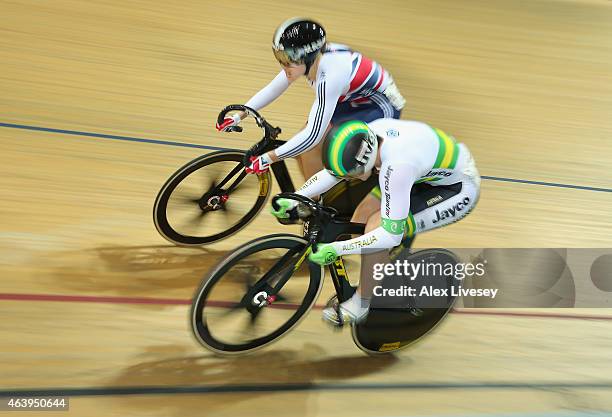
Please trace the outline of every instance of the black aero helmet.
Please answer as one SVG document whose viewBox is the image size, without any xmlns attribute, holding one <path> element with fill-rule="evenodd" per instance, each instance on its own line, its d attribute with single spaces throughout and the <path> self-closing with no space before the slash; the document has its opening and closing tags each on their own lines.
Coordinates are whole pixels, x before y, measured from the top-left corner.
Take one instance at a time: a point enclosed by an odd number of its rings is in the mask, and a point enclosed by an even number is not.
<svg viewBox="0 0 612 417">
<path fill-rule="evenodd" d="M 372 170 L 376 159 L 378 148 L 378 141 L 376 136 L 369 128 L 367 124 L 361 121 L 354 120 L 345 122 L 338 126 L 331 129 L 324 140 L 322 152 L 323 165 L 331 174 L 337 177 L 358 177 Z"/>
<path fill-rule="evenodd" d="M 282 65 L 297 64 L 306 64 L 307 72 L 314 61 L 317 55 L 325 45 L 326 37 L 325 31 L 321 25 L 314 21 L 306 18 L 292 18 L 282 23 L 277 29 L 273 38 L 273 51 L 276 58 Z"/>
</svg>

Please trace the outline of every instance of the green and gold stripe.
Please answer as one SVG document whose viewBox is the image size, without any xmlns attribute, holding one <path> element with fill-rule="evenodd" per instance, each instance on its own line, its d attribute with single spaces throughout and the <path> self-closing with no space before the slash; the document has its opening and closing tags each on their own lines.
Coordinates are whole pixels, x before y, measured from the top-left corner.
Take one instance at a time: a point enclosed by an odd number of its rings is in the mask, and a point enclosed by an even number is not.
<svg viewBox="0 0 612 417">
<path fill-rule="evenodd" d="M 434 130 L 438 138 L 439 144 L 439 148 L 436 160 L 433 169 L 454 169 L 459 155 L 459 148 L 453 137 L 448 135 L 440 129 L 434 128 Z"/>
<path fill-rule="evenodd" d="M 416 223 L 412 214 L 413 213 L 409 213 L 409 215 L 407 219 L 406 220 L 406 235 L 409 237 L 413 237 L 416 232 Z"/>
<path fill-rule="evenodd" d="M 437 181 L 443 178 L 439 177 L 424 177 L 426 178 L 422 178 L 414 182 L 417 183 L 428 182 L 433 181 Z"/>
<path fill-rule="evenodd" d="M 381 198 L 381 191 L 379 186 L 375 186 L 370 192 L 370 194 L 374 196 L 376 198 L 380 200 Z"/>
<path fill-rule="evenodd" d="M 328 149 L 328 160 L 331 168 L 337 176 L 344 176 L 348 172 L 343 165 L 342 156 L 343 156 L 345 147 L 353 136 L 359 133 L 363 133 L 368 134 L 369 132 L 365 123 L 358 121 L 349 121 L 341 125 L 338 129 L 337 133 Z"/>
</svg>

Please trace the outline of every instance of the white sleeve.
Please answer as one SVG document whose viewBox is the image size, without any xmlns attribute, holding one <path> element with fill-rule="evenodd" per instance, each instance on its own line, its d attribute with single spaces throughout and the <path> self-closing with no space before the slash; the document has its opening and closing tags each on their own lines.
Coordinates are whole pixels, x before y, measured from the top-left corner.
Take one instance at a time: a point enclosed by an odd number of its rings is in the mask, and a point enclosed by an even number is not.
<svg viewBox="0 0 612 417">
<path fill-rule="evenodd" d="M 290 83 L 289 82 L 284 71 L 281 71 L 270 83 L 249 99 L 245 105 L 252 108 L 257 111 L 265 107 L 281 95 L 288 87 Z"/>
<path fill-rule="evenodd" d="M 379 185 L 381 192 L 381 218 L 395 221 L 407 219 L 410 211 L 410 192 L 414 183 L 418 177 L 418 169 L 409 163 L 402 162 L 396 163 L 391 161 L 382 163 L 379 175 Z"/>
<path fill-rule="evenodd" d="M 324 169 L 313 175 L 304 185 L 297 191 L 297 195 L 298 194 L 305 196 L 311 199 L 323 193 L 331 188 L 339 182 L 343 180 L 342 179 L 335 177 L 326 170 Z"/>
<path fill-rule="evenodd" d="M 379 184 L 381 192 L 381 226 L 357 238 L 333 243 L 334 248 L 339 255 L 360 254 L 367 250 L 378 251 L 392 248 L 400 244 L 403 238 L 410 209 L 410 191 L 417 177 L 417 170 L 411 165 L 402 163 L 398 164 L 383 163 L 379 175 Z"/>
<path fill-rule="evenodd" d="M 316 86 L 316 97 L 310 112 L 307 125 L 305 128 L 284 144 L 275 150 L 276 154 L 280 160 L 296 156 L 307 151 L 317 145 L 321 140 L 330 122 L 338 101 L 342 93 L 343 88 L 346 84 L 346 80 L 343 80 L 342 75 L 339 71 L 336 75 L 330 75 L 321 79 Z"/>
</svg>

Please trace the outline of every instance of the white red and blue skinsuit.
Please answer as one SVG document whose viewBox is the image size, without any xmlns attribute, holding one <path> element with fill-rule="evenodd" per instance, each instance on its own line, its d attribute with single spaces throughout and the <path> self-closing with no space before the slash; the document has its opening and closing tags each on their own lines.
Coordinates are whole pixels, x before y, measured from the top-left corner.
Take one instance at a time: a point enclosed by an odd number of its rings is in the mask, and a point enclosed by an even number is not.
<svg viewBox="0 0 612 417">
<path fill-rule="evenodd" d="M 275 151 L 279 159 L 294 157 L 311 149 L 321 141 L 330 123 L 335 125 L 347 120 L 360 120 L 367 123 L 380 118 L 392 118 L 399 119 L 401 111 L 405 103 L 390 74 L 379 64 L 343 45 L 335 44 L 327 44 L 325 51 L 321 56 L 315 80 L 309 82 L 315 93 L 315 99 L 310 111 L 307 126 Z M 290 85 L 285 72 L 281 71 L 270 83 L 251 98 L 246 105 L 257 110 L 265 107 L 281 95 Z"/>
</svg>

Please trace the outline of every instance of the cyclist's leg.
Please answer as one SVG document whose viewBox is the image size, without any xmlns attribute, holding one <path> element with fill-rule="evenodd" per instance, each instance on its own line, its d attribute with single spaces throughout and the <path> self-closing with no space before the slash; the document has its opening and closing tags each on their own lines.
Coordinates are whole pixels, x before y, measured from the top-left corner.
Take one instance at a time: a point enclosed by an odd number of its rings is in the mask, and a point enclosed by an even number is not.
<svg viewBox="0 0 612 417">
<path fill-rule="evenodd" d="M 371 273 L 374 263 L 384 263 L 388 262 L 388 251 L 379 251 L 374 253 L 364 254 L 361 257 L 361 271 L 370 270 L 370 275 L 364 277 L 363 272 L 357 289 L 351 298 L 345 301 L 340 305 L 341 315 L 344 321 L 349 319 L 354 322 L 358 322 L 366 318 L 369 310 L 370 301 L 375 285 L 375 281 Z M 380 226 L 380 208 L 369 216 L 366 223 L 365 234 Z M 327 308 L 322 311 L 324 319 L 333 323 L 338 324 L 342 323 L 335 308 Z"/>
<path fill-rule="evenodd" d="M 406 232 L 401 246 L 408 247 L 416 234 L 446 225 L 464 218 L 474 207 L 479 197 L 479 186 L 480 178 L 473 164 L 464 171 L 462 182 L 455 184 L 435 186 L 427 184 L 418 184 L 413 187 L 411 194 L 411 209 L 407 222 Z M 361 265 L 360 284 L 358 292 L 362 300 L 362 304 L 368 304 L 367 300 L 371 297 L 375 283 L 372 277 L 373 266 L 377 263 L 385 264 L 391 260 L 387 251 L 382 251 L 374 253 L 363 254 L 361 258 Z M 366 233 L 380 226 L 380 192 L 377 186 L 363 201 L 370 200 L 368 204 L 370 208 L 374 207 L 372 200 L 376 200 L 378 207 L 376 211 L 370 210 L 366 226 Z M 355 217 L 364 215 L 356 211 Z"/>
<path fill-rule="evenodd" d="M 464 218 L 474 207 L 479 197 L 479 188 L 475 182 L 467 178 L 461 184 L 461 191 L 452 197 L 439 202 L 413 215 L 413 225 L 415 233 L 419 233 L 441 227 L 460 220 Z M 439 186 L 440 189 L 446 186 Z"/>
<path fill-rule="evenodd" d="M 359 223 L 365 223 L 367 224 L 371 216 L 375 213 L 380 212 L 380 199 L 370 193 L 360 202 L 355 211 L 351 219 L 352 222 Z"/>
<path fill-rule="evenodd" d="M 417 233 L 441 227 L 460 220 L 466 216 L 474 207 L 479 199 L 480 191 L 480 177 L 474 161 L 467 147 L 463 144 L 459 144 L 461 155 L 457 165 L 461 171 L 459 178 L 460 182 L 455 184 L 444 184 L 444 180 L 431 184 L 430 191 L 426 196 L 418 198 L 422 204 L 425 200 L 425 204 L 418 212 L 414 210 L 411 217 L 413 230 Z M 447 192 L 453 189 L 458 190 L 454 195 Z"/>
<path fill-rule="evenodd" d="M 338 103 L 335 110 L 330 123 L 325 132 L 324 137 L 332 126 L 341 124 L 342 122 L 350 120 L 359 120 L 368 123 L 381 118 L 393 118 L 400 119 L 401 111 L 394 108 L 388 99 L 383 95 L 375 95 L 370 97 L 349 102 Z M 302 174 L 305 180 L 309 178 L 323 168 L 322 161 L 322 140 L 317 146 L 297 157 L 299 166 Z"/>
<path fill-rule="evenodd" d="M 479 198 L 480 184 L 480 178 L 471 155 L 465 146 L 461 145 L 463 150 L 459 166 L 463 166 L 462 173 L 458 176 L 461 182 L 453 184 L 442 184 L 434 186 L 427 184 L 415 184 L 411 191 L 411 208 L 407 222 L 405 241 L 410 241 L 417 232 L 422 232 L 443 226 L 462 219 L 472 210 Z M 363 254 L 361 258 L 361 270 L 359 286 L 354 296 L 348 301 L 346 306 L 354 316 L 363 317 L 369 306 L 374 287 L 376 283 L 372 274 L 374 264 L 378 263 L 385 264 L 390 262 L 389 251 L 380 251 L 375 253 Z M 366 225 L 365 234 L 381 225 L 380 208 L 374 212 L 372 198 L 380 199 L 380 189 L 375 187 L 359 206 L 364 212 L 356 211 L 354 217 L 362 218 L 370 212 Z"/>
<path fill-rule="evenodd" d="M 374 279 L 363 278 L 363 271 L 366 270 L 372 271 L 374 263 L 387 263 L 388 255 L 387 251 L 380 251 L 375 253 L 365 254 L 361 257 L 361 264 L 362 278 L 359 286 L 357 290 L 351 298 L 342 304 L 343 308 L 350 313 L 350 315 L 358 319 L 364 318 L 367 314 L 369 308 L 369 304 L 374 285 Z M 377 195 L 367 194 L 358 205 L 353 214 L 351 222 L 366 223 L 365 234 L 380 226 L 380 199 L 375 196 Z M 327 321 L 337 322 L 337 314 L 333 308 L 323 310 L 323 316 Z"/>
</svg>

